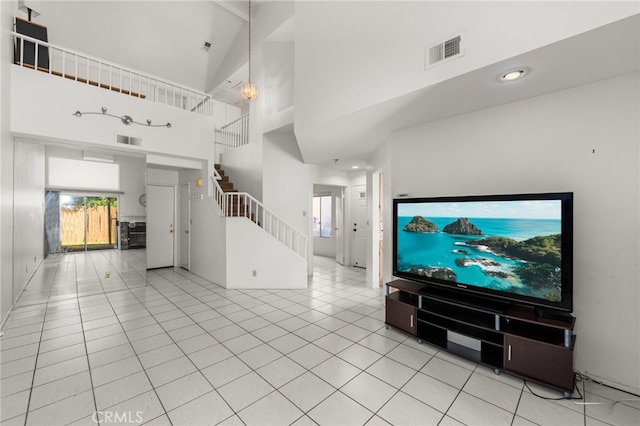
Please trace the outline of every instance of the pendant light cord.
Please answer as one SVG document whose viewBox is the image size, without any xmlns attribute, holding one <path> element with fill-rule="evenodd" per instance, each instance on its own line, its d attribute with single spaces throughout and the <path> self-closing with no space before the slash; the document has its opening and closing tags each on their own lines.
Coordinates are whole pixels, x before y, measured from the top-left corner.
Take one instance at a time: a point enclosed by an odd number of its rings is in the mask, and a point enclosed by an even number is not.
<svg viewBox="0 0 640 426">
<path fill-rule="evenodd" d="M 251 29 L 251 24 L 252 20 L 251 15 L 251 0 L 249 0 L 248 13 L 248 24 L 249 28 L 248 33 L 248 65 L 249 70 L 248 71 L 248 80 L 250 84 L 251 82 Z"/>
</svg>

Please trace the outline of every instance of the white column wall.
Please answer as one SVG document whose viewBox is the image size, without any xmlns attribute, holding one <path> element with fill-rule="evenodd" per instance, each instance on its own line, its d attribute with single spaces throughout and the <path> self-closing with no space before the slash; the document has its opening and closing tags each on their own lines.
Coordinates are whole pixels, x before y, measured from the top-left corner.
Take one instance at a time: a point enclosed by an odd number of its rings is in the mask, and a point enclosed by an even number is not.
<svg viewBox="0 0 640 426">
<path fill-rule="evenodd" d="M 15 299 L 31 277 L 44 257 L 44 213 L 45 191 L 45 153 L 44 146 L 30 143 L 16 142 L 15 147 L 15 164 L 19 166 L 14 169 L 15 174 L 14 178 L 13 241 L 13 294 Z"/>
<path fill-rule="evenodd" d="M 13 138 L 10 132 L 11 65 L 13 58 L 13 46 L 10 36 L 11 26 L 7 24 L 13 20 L 13 11 L 17 6 L 17 1 L 0 1 L 0 20 L 3 24 L 0 28 L 0 326 L 5 321 L 16 295 L 13 294 L 13 163 Z"/>
</svg>

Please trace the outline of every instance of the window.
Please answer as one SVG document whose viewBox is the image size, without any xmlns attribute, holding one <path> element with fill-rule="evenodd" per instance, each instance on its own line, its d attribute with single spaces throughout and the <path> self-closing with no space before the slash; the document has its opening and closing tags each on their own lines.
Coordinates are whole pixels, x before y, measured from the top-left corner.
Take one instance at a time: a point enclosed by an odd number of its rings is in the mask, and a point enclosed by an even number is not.
<svg viewBox="0 0 640 426">
<path fill-rule="evenodd" d="M 313 196 L 313 233 L 314 237 L 331 238 L 332 218 L 332 202 L 331 195 Z"/>
</svg>

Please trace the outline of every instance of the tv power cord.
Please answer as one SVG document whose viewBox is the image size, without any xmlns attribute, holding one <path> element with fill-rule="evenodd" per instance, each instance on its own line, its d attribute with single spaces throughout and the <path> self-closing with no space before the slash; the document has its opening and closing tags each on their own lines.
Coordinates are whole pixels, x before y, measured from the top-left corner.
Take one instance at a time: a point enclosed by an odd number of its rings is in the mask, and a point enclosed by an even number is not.
<svg viewBox="0 0 640 426">
<path fill-rule="evenodd" d="M 628 394 L 637 398 L 621 399 L 604 402 L 589 402 L 585 400 L 584 402 L 574 402 L 574 404 L 586 406 L 587 405 L 610 405 L 612 410 L 618 403 L 633 402 L 640 402 L 640 395 L 633 394 L 633 393 L 618 389 L 593 378 L 586 374 L 576 371 L 576 382 L 578 379 L 584 383 L 588 382 L 592 382 L 611 389 Z"/>
</svg>

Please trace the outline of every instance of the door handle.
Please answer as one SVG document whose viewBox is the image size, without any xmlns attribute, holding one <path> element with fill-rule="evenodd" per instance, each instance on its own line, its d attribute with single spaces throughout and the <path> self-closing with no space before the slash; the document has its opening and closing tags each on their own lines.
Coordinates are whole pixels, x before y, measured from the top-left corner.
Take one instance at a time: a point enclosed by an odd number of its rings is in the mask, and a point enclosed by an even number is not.
<svg viewBox="0 0 640 426">
<path fill-rule="evenodd" d="M 512 347 L 509 343 L 508 348 L 508 361 L 511 361 L 512 357 Z"/>
<path fill-rule="evenodd" d="M 184 230 L 185 234 L 189 234 L 189 230 L 185 230 L 185 232 Z"/>
</svg>

